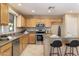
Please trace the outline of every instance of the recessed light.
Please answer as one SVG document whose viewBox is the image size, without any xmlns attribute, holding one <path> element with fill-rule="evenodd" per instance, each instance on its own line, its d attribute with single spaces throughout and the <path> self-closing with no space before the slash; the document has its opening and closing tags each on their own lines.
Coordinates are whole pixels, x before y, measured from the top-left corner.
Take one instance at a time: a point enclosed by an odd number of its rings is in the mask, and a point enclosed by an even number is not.
<svg viewBox="0 0 79 59">
<path fill-rule="evenodd" d="M 19 2 L 18 6 L 22 6 L 21 2 L 20 4 Z"/>
<path fill-rule="evenodd" d="M 36 12 L 34 11 L 36 10 L 32 10 L 32 13 Z"/>
</svg>

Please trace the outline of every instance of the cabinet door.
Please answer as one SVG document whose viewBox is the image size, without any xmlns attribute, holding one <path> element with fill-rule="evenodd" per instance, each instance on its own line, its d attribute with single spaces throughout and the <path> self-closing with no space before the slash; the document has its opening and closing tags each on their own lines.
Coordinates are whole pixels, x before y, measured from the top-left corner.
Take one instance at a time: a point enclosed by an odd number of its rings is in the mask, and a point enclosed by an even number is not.
<svg viewBox="0 0 79 59">
<path fill-rule="evenodd" d="M 24 27 L 25 27 L 25 19 L 22 15 L 21 17 L 21 26 Z"/>
<path fill-rule="evenodd" d="M 23 43 L 22 41 L 23 47 L 23 49 L 25 49 L 28 43 L 28 35 L 24 35 L 23 38 Z"/>
<path fill-rule="evenodd" d="M 26 27 L 30 27 L 30 19 L 27 19 L 26 22 Z"/>
<path fill-rule="evenodd" d="M 25 35 L 23 41 L 23 43 L 27 44 L 28 42 L 28 35 Z"/>
<path fill-rule="evenodd" d="M 51 27 L 51 23 L 50 19 L 46 19 L 45 18 L 44 23 L 46 27 Z"/>
<path fill-rule="evenodd" d="M 25 18 L 21 15 L 20 14 L 17 18 L 17 27 L 25 27 Z"/>
<path fill-rule="evenodd" d="M 6 51 L 2 52 L 2 56 L 12 56 L 12 48 L 7 49 Z"/>
<path fill-rule="evenodd" d="M 8 4 L 4 3 L 2 4 L 0 4 L 1 8 L 0 6 L 1 11 L 0 9 L 1 14 L 0 18 L 1 17 L 0 21 L 1 19 L 1 24 L 4 25 L 8 25 L 9 19 L 8 6 Z"/>
<path fill-rule="evenodd" d="M 20 37 L 20 52 L 21 52 L 26 48 L 28 41 L 28 36 L 24 35 L 25 36 Z"/>
<path fill-rule="evenodd" d="M 29 34 L 29 43 L 35 43 L 36 38 L 35 40 L 35 34 Z"/>
<path fill-rule="evenodd" d="M 3 46 L 2 46 L 0 51 L 2 56 L 11 56 L 12 54 L 12 45 L 13 44 L 9 43 L 7 44 Z"/>
<path fill-rule="evenodd" d="M 23 49 L 22 38 L 21 36 L 19 40 L 20 40 L 20 46 L 19 44 L 20 48 L 19 46 L 20 50 L 20 54 L 21 53 Z"/>
<path fill-rule="evenodd" d="M 38 19 L 27 19 L 27 27 L 35 27 L 38 22 L 39 22 Z"/>
</svg>

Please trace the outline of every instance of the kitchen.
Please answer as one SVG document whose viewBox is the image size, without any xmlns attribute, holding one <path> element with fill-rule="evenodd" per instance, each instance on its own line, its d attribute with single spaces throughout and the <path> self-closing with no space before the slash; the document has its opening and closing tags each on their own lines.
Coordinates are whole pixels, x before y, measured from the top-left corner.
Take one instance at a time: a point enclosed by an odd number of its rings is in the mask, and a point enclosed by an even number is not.
<svg viewBox="0 0 79 59">
<path fill-rule="evenodd" d="M 37 3 L 39 4 L 33 3 L 0 3 L 0 55 L 3 56 L 26 56 L 30 55 L 38 56 L 40 55 L 38 54 L 37 53 L 42 53 L 43 54 L 40 54 L 41 57 L 41 55 L 43 56 L 50 56 L 50 42 L 49 42 L 51 38 L 49 37 L 53 35 L 55 36 L 55 35 L 59 36 L 53 39 L 61 39 L 62 41 L 62 43 L 64 46 L 65 49 L 65 45 L 63 43 L 67 43 L 65 42 L 70 40 L 68 39 L 79 39 L 79 32 L 78 28 L 79 29 L 78 25 L 79 23 L 79 19 L 78 21 L 79 17 L 78 11 L 79 9 L 77 8 L 74 7 L 78 7 L 78 5 L 74 3 L 70 4 L 70 3 L 65 4 L 63 3 L 60 4 L 56 3 Z M 71 37 L 65 38 L 64 36 L 68 34 L 71 34 L 75 37 Z M 71 9 L 75 9 L 74 8 L 77 9 L 75 13 L 75 10 L 72 11 Z M 73 5 L 76 5 L 74 6 L 73 7 L 73 8 L 71 8 L 69 7 Z M 40 50 L 39 50 L 39 46 L 41 46 Z M 33 49 L 34 49 L 36 48 L 36 50 L 35 52 Z M 35 55 L 33 54 L 31 53 L 36 53 L 36 54 Z M 32 46 L 34 46 L 34 48 L 32 49 Z M 30 48 L 27 47 L 31 46 L 30 47 Z M 37 51 L 38 48 L 39 51 Z M 35 47 L 37 46 L 37 48 Z M 25 52 L 26 50 L 26 54 Z M 65 53 L 64 51 L 63 53 Z M 57 52 L 56 54 L 58 54 Z M 61 11 L 62 10 L 64 11 Z M 43 52 L 40 52 L 41 51 Z M 73 56 L 73 53 L 72 54 Z"/>
</svg>

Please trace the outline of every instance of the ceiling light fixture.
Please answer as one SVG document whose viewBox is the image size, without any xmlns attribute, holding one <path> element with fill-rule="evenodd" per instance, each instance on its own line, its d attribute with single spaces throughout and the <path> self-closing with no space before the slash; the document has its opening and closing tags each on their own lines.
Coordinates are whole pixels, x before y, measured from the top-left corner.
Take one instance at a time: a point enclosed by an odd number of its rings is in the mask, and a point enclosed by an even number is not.
<svg viewBox="0 0 79 59">
<path fill-rule="evenodd" d="M 22 6 L 21 2 L 20 4 L 19 2 L 18 6 Z"/>
<path fill-rule="evenodd" d="M 48 8 L 48 12 L 53 14 L 55 10 L 54 11 L 55 7 L 53 6 L 54 7 L 50 6 Z"/>
</svg>

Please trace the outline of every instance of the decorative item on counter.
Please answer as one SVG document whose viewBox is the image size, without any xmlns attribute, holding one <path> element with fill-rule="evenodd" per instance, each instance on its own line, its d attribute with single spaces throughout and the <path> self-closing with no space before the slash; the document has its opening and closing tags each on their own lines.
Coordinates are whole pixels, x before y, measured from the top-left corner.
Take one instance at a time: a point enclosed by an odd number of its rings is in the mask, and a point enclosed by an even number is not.
<svg viewBox="0 0 79 59">
<path fill-rule="evenodd" d="M 59 25 L 58 30 L 58 36 L 62 37 L 61 36 L 61 27 Z"/>
<path fill-rule="evenodd" d="M 24 34 L 28 34 L 27 30 L 26 32 L 25 30 Z"/>
<path fill-rule="evenodd" d="M 6 37 L 10 40 L 12 40 L 12 36 L 10 36 Z"/>
</svg>

